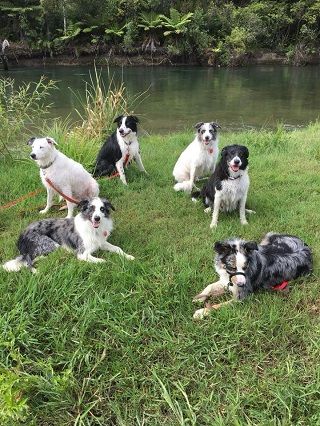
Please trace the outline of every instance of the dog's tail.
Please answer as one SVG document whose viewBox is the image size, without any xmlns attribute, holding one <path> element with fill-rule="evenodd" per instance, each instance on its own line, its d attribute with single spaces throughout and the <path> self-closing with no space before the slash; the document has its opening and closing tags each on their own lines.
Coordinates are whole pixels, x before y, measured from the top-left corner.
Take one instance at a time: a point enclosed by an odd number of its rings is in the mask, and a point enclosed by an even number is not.
<svg viewBox="0 0 320 426">
<path fill-rule="evenodd" d="M 2 265 L 3 269 L 7 271 L 8 272 L 17 272 L 23 267 L 27 267 L 29 266 L 27 260 L 25 260 L 23 256 L 19 256 L 9 261 Z"/>
</svg>

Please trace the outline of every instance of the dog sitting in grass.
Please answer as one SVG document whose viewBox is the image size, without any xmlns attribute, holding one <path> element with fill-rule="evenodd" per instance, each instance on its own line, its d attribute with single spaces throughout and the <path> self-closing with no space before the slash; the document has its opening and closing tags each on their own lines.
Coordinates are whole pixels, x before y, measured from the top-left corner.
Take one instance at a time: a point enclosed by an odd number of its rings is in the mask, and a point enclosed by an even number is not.
<svg viewBox="0 0 320 426">
<path fill-rule="evenodd" d="M 212 220 L 209 228 L 216 228 L 218 221 L 218 216 L 220 211 L 224 211 L 228 212 L 239 208 L 240 218 L 241 225 L 247 225 L 246 213 L 255 213 L 254 211 L 246 209 L 247 194 L 249 189 L 248 161 L 249 153 L 247 146 L 237 145 L 230 145 L 223 148 L 221 152 L 221 157 L 214 172 L 209 179 L 204 185 L 201 191 L 195 192 L 191 195 L 194 202 L 199 197 L 201 197 L 205 206 L 205 213 L 212 213 Z"/>
<path fill-rule="evenodd" d="M 90 199 L 99 195 L 99 186 L 95 179 L 84 168 L 81 164 L 69 158 L 61 152 L 56 149 L 57 144 L 53 138 L 49 137 L 39 138 L 33 137 L 27 143 L 32 149 L 30 156 L 40 167 L 40 176 L 43 184 L 47 191 L 47 203 L 45 208 L 39 212 L 43 214 L 47 213 L 53 204 L 53 196 L 56 194 L 66 199 L 68 211 L 67 217 L 70 218 L 73 216 L 73 211 L 77 203 L 84 199 Z"/>
<path fill-rule="evenodd" d="M 209 304 L 204 308 L 197 310 L 194 315 L 194 319 L 200 319 L 209 314 L 212 309 L 216 309 L 235 300 L 243 300 L 252 293 L 261 289 L 282 291 L 286 289 L 289 281 L 311 273 L 312 269 L 312 254 L 310 248 L 302 240 L 295 236 L 272 233 L 267 233 L 259 245 L 253 241 L 246 241 L 238 239 L 233 239 L 215 243 L 214 249 L 216 253 L 215 262 L 215 269 L 219 276 L 219 281 L 209 285 L 199 294 L 194 298 L 193 302 L 205 302 L 211 296 L 216 297 L 229 290 L 233 295 L 233 299 L 219 304 Z"/>
<path fill-rule="evenodd" d="M 5 263 L 3 267 L 6 271 L 13 272 L 19 271 L 22 267 L 28 267 L 32 272 L 36 272 L 34 264 L 38 257 L 46 255 L 56 250 L 57 248 L 62 247 L 75 251 L 79 260 L 95 263 L 103 262 L 106 260 L 95 257 L 91 254 L 100 249 L 116 253 L 132 261 L 134 257 L 125 253 L 122 249 L 107 242 L 107 238 L 110 236 L 113 226 L 113 222 L 110 216 L 110 212 L 115 209 L 108 200 L 100 198 L 94 198 L 89 201 L 85 200 L 81 201 L 79 205 L 80 212 L 74 218 L 56 219 L 46 219 L 32 223 L 26 229 L 20 236 L 18 240 L 18 248 L 20 255 L 16 258 Z"/>
<path fill-rule="evenodd" d="M 117 123 L 117 130 L 110 135 L 102 146 L 98 154 L 93 172 L 94 177 L 108 176 L 118 174 L 123 184 L 127 185 L 126 177 L 124 170 L 133 159 L 136 163 L 140 171 L 147 173 L 142 162 L 140 152 L 140 148 L 137 136 L 137 124 L 140 122 L 136 116 L 125 116 L 121 115 L 114 120 L 114 123 Z"/>
<path fill-rule="evenodd" d="M 197 133 L 193 141 L 181 154 L 174 167 L 173 174 L 174 178 L 177 183 L 173 186 L 175 191 L 183 191 L 190 193 L 195 186 L 196 180 L 214 172 L 215 167 L 218 156 L 218 136 L 217 132 L 220 127 L 218 124 L 213 122 L 209 123 L 199 122 L 195 126 Z"/>
</svg>

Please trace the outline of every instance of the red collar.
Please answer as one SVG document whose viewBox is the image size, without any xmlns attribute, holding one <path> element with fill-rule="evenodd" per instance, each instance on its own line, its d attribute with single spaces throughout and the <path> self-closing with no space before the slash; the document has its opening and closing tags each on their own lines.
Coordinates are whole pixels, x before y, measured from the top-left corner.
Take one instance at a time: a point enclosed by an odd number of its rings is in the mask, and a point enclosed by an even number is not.
<svg viewBox="0 0 320 426">
<path fill-rule="evenodd" d="M 272 290 L 278 291 L 282 291 L 286 289 L 288 286 L 289 282 L 287 281 L 283 281 L 282 283 L 272 286 Z"/>
</svg>

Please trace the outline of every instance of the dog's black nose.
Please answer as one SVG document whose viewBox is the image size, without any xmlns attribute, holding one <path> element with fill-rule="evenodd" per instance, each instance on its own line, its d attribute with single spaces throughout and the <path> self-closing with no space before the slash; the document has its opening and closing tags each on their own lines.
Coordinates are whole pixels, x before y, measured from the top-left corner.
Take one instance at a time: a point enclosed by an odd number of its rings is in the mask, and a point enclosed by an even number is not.
<svg viewBox="0 0 320 426">
<path fill-rule="evenodd" d="M 36 159 L 36 154 L 32 153 L 31 155 L 30 153 L 30 157 L 33 159 Z"/>
<path fill-rule="evenodd" d="M 120 134 L 123 134 L 125 132 L 123 131 L 125 130 L 121 129 L 119 130 Z"/>
<path fill-rule="evenodd" d="M 100 216 L 94 216 L 94 220 L 97 222 L 101 221 L 100 220 Z"/>
<path fill-rule="evenodd" d="M 240 160 L 238 159 L 234 159 L 234 163 L 235 165 L 239 165 L 240 164 Z"/>
<path fill-rule="evenodd" d="M 205 140 L 209 140 L 211 138 L 209 136 L 205 136 Z"/>
</svg>

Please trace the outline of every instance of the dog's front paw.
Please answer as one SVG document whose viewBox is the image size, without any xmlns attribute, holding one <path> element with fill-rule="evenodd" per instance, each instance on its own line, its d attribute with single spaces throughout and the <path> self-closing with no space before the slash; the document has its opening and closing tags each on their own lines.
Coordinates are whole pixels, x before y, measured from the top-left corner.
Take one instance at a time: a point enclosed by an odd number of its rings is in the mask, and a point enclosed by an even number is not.
<svg viewBox="0 0 320 426">
<path fill-rule="evenodd" d="M 246 213 L 251 214 L 256 214 L 256 211 L 248 209 L 245 209 Z"/>
<path fill-rule="evenodd" d="M 241 220 L 240 223 L 241 221 L 241 225 L 248 225 L 248 224 L 247 220 Z"/>
<path fill-rule="evenodd" d="M 194 303 L 201 303 L 205 302 L 208 297 L 207 295 L 200 293 L 194 297 L 192 301 Z"/>
<path fill-rule="evenodd" d="M 215 229 L 217 226 L 217 222 L 211 222 L 210 227 L 210 229 Z"/>
<path fill-rule="evenodd" d="M 208 316 L 209 312 L 206 308 L 204 308 L 196 310 L 194 314 L 193 315 L 193 319 L 198 320 L 200 320 L 207 316 Z"/>
<path fill-rule="evenodd" d="M 208 214 L 211 213 L 211 207 L 208 207 L 204 209 L 204 213 Z"/>
<path fill-rule="evenodd" d="M 89 262 L 94 263 L 101 263 L 105 262 L 105 259 L 93 257 L 90 257 L 88 260 Z"/>
<path fill-rule="evenodd" d="M 131 255 L 127 254 L 125 256 L 127 260 L 131 260 L 129 261 L 135 260 L 135 257 Z"/>
<path fill-rule="evenodd" d="M 42 214 L 46 214 L 47 213 L 49 209 L 45 208 L 45 209 L 40 210 L 39 213 Z"/>
</svg>

